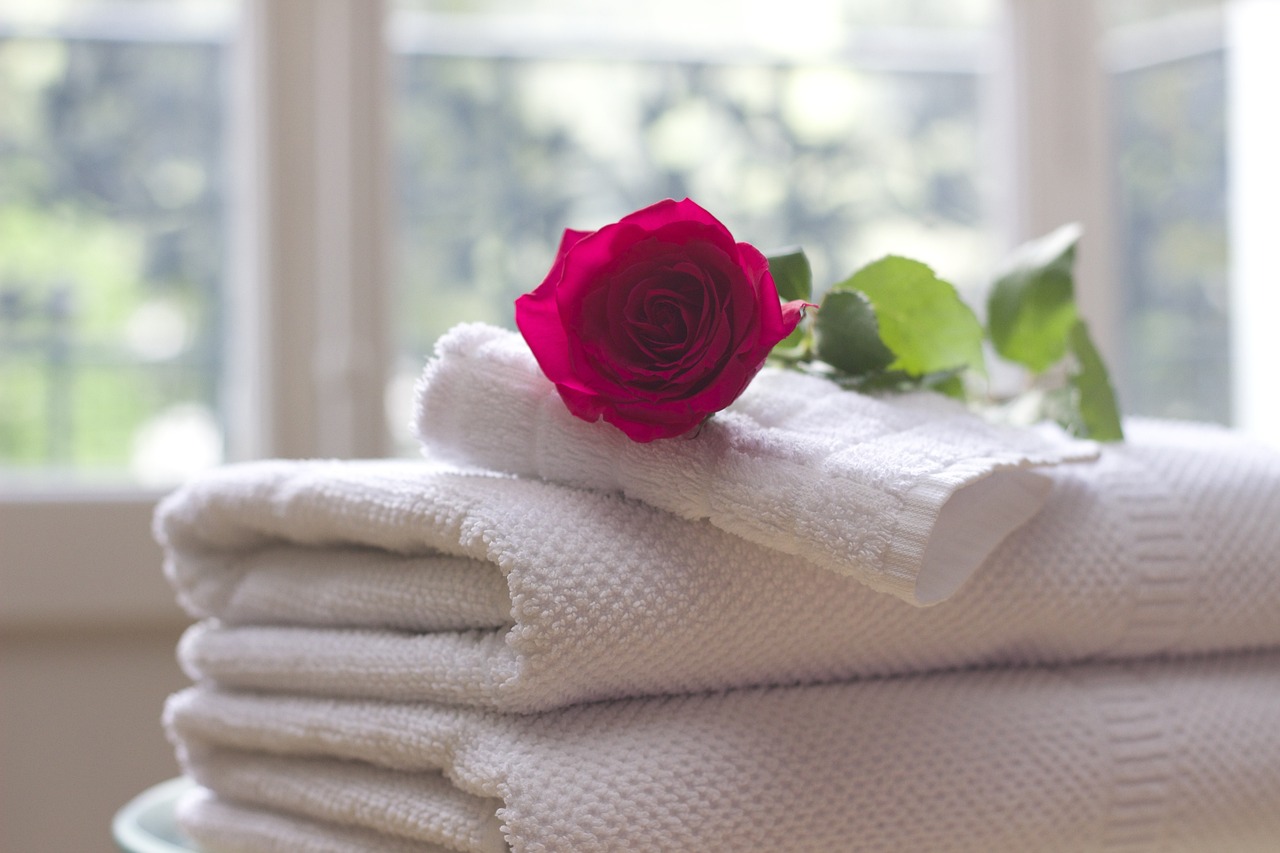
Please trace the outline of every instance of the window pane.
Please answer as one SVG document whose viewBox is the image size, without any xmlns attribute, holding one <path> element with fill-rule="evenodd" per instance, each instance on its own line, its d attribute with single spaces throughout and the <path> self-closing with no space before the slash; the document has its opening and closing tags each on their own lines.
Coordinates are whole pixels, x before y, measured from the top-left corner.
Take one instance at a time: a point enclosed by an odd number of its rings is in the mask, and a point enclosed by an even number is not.
<svg viewBox="0 0 1280 853">
<path fill-rule="evenodd" d="M 1181 13 L 1193 13 L 1200 12 L 1209 7 L 1220 5 L 1220 0 L 1107 0 L 1096 4 L 1102 24 L 1111 27 L 1132 24 L 1148 24 L 1154 21 L 1166 20 Z"/>
<path fill-rule="evenodd" d="M 685 27 L 678 43 L 654 33 L 648 6 L 642 19 L 620 21 L 616 5 L 597 17 L 572 16 L 572 3 L 492 4 L 492 14 L 452 13 L 447 3 L 404 2 L 394 20 L 397 102 L 394 126 L 399 214 L 399 388 L 389 393 L 392 400 L 411 399 L 402 386 L 416 376 L 435 338 L 459 320 L 482 320 L 511 327 L 513 299 L 541 283 L 564 227 L 592 229 L 664 197 L 691 197 L 724 221 L 737 238 L 767 249 L 803 244 L 822 288 L 885 253 L 903 253 L 925 261 L 960 286 L 972 286 L 990 270 L 992 259 L 979 182 L 978 72 L 991 3 L 943 4 L 949 15 L 929 14 L 929 4 L 788 3 L 785 32 L 751 16 L 776 5 L 708 4 L 721 27 Z M 923 19 L 946 26 L 903 31 Z M 854 26 L 866 20 L 894 28 Z"/>
<path fill-rule="evenodd" d="M 226 108 L 224 88 L 233 7 L 228 3 L 23 4 L 35 10 L 0 7 L 0 357 L 0 483 L 171 482 L 190 469 L 222 459 L 219 405 L 221 292 L 224 246 Z"/>
<path fill-rule="evenodd" d="M 1128 14 L 1141 22 L 1111 31 L 1109 49 L 1113 71 L 1111 81 L 1113 143 L 1115 147 L 1118 271 L 1121 284 L 1122 364 L 1117 379 L 1125 408 L 1129 413 L 1230 422 L 1231 403 L 1226 196 L 1225 62 L 1216 3 L 1199 2 L 1199 10 L 1187 11 L 1189 3 L 1129 3 Z"/>
</svg>

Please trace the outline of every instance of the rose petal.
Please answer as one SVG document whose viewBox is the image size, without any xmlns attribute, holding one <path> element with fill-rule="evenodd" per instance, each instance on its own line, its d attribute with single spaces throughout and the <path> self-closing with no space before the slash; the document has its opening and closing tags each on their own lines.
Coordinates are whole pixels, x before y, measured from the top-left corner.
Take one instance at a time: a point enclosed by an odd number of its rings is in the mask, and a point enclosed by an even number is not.
<svg viewBox="0 0 1280 853">
<path fill-rule="evenodd" d="M 557 252 L 557 260 L 563 257 L 568 251 L 573 246 L 584 238 L 591 235 L 593 231 L 581 231 L 570 229 L 565 229 L 562 236 Z"/>
</svg>

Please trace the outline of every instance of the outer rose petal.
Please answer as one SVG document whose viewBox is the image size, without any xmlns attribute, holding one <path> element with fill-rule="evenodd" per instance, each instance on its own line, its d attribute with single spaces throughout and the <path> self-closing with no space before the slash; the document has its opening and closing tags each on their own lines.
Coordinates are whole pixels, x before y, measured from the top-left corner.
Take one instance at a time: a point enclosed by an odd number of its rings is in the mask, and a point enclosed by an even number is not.
<svg viewBox="0 0 1280 853">
<path fill-rule="evenodd" d="M 557 261 L 564 257 L 570 248 L 585 237 L 590 236 L 593 232 L 570 229 L 565 229 L 557 253 Z"/>
<path fill-rule="evenodd" d="M 516 300 L 516 322 L 544 373 L 553 382 L 571 414 L 588 421 L 605 420 L 640 442 L 682 435 L 734 401 L 761 368 L 771 349 L 797 326 L 805 303 L 781 304 L 764 256 L 748 244 L 735 242 L 728 230 L 708 212 L 687 199 L 662 201 L 593 232 L 566 230 L 550 272 L 538 288 Z"/>
<path fill-rule="evenodd" d="M 710 226 L 702 236 L 709 241 L 720 243 L 726 249 L 735 244 L 727 228 L 707 211 L 689 199 L 678 201 L 667 199 L 630 214 L 619 221 L 636 227 L 648 233 L 661 233 L 669 227 L 687 233 L 703 226 Z"/>
<path fill-rule="evenodd" d="M 812 303 L 808 303 L 803 300 L 793 300 L 782 305 L 784 335 L 779 341 L 785 338 L 795 330 L 804 316 L 806 307 L 816 307 Z"/>
<path fill-rule="evenodd" d="M 569 344 L 565 329 L 561 321 L 555 297 L 556 266 L 543 284 L 533 291 L 518 298 L 515 304 L 515 319 L 517 327 L 529 345 L 545 375 L 553 381 L 573 374 L 569 358 Z"/>
<path fill-rule="evenodd" d="M 576 244 L 594 232 L 565 229 L 552 266 L 541 285 L 532 292 L 519 297 L 515 304 L 515 318 L 517 327 L 530 346 L 545 374 L 554 381 L 567 380 L 575 373 L 569 359 L 569 343 L 559 311 L 556 298 L 563 274 L 566 255 Z M 579 389 L 587 394 L 588 389 Z"/>
</svg>

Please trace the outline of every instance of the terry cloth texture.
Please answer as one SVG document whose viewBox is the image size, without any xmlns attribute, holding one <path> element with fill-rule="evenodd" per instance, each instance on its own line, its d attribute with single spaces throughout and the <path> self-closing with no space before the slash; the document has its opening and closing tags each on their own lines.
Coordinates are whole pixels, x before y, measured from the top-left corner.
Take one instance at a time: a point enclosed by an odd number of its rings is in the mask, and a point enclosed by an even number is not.
<svg viewBox="0 0 1280 853">
<path fill-rule="evenodd" d="M 204 789 L 197 788 L 183 797 L 176 806 L 175 817 L 187 836 L 200 839 L 201 849 L 221 853 L 458 853 L 442 846 L 347 825 L 309 820 L 292 814 L 287 815 L 220 800 Z"/>
<path fill-rule="evenodd" d="M 479 323 L 454 327 L 440 342 L 418 385 L 415 427 L 430 456 L 515 474 L 624 494 L 689 520 L 705 520 L 747 540 L 807 560 L 918 605 L 933 604 L 952 596 L 1005 536 L 1038 511 L 1050 485 L 1029 468 L 1094 458 L 1096 444 L 1069 439 L 1055 428 L 1015 429 L 992 426 L 941 395 L 924 393 L 880 399 L 845 391 L 821 378 L 765 369 L 738 400 L 690 436 L 638 444 L 607 423 L 587 423 L 571 415 L 519 335 Z"/>
<path fill-rule="evenodd" d="M 1036 664 L 1280 646 L 1280 460 L 1226 430 L 1134 422 L 1127 444 L 1107 447 L 1095 464 L 1052 467 L 1046 508 L 1006 540 L 958 594 L 939 607 L 913 608 L 794 556 L 757 546 L 704 522 L 689 522 L 620 496 L 523 479 L 464 473 L 424 462 L 267 462 L 228 467 L 204 475 L 165 499 L 156 517 L 168 573 L 187 609 L 204 620 L 183 641 L 179 657 L 192 677 L 240 688 L 340 697 L 434 701 L 529 713 L 589 700 L 749 686 L 808 683 L 981 665 Z"/>
<path fill-rule="evenodd" d="M 373 836 L 368 849 L 401 851 L 406 840 L 483 853 L 550 851 L 904 851 L 1008 853 L 1071 851 L 1272 851 L 1280 829 L 1280 659 L 1273 653 L 1225 658 L 930 675 L 839 685 L 752 690 L 594 704 L 534 715 L 509 715 L 424 704 L 398 704 L 228 693 L 202 686 L 173 697 L 166 718 L 187 770 L 206 790 L 183 810 L 187 830 L 214 849 L 233 834 L 250 850 L 349 851 Z"/>
</svg>

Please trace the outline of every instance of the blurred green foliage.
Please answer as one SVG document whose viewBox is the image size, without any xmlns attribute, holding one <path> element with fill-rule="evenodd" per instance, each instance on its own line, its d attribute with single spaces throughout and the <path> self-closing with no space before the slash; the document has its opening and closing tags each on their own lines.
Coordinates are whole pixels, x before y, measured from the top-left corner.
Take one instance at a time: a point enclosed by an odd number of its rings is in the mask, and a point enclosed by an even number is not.
<svg viewBox="0 0 1280 853">
<path fill-rule="evenodd" d="M 896 252 L 946 270 L 963 293 L 980 286 L 993 256 L 982 200 L 977 72 L 862 72 L 843 64 L 606 61 L 430 56 L 407 53 L 396 57 L 394 129 L 398 221 L 396 317 L 402 376 L 415 375 L 436 337 L 461 319 L 511 324 L 511 300 L 542 281 L 563 228 L 591 229 L 663 197 L 691 196 L 723 219 L 737 237 L 765 250 L 803 244 L 820 282 L 835 281 L 873 259 Z M 184 402 L 220 411 L 224 329 L 221 287 L 226 239 L 226 46 L 221 44 L 0 37 L 0 472 L 44 467 L 124 469 L 140 429 Z M 1127 412 L 1227 419 L 1228 414 L 1225 195 L 1224 61 L 1219 53 L 1117 75 L 1112 92 L 1124 336 L 1116 377 Z M 873 23 L 921 23 L 945 3 L 865 4 Z M 951 25 L 983 27 L 988 4 L 972 2 Z"/>
<path fill-rule="evenodd" d="M 1112 81 L 1113 144 L 1116 154 L 1116 218 L 1121 306 L 1122 348 L 1115 377 L 1124 410 L 1129 413 L 1229 423 L 1231 418 L 1230 309 L 1228 294 L 1227 166 L 1225 53 L 1216 52 L 1115 75 Z"/>
<path fill-rule="evenodd" d="M 399 339 L 405 372 L 416 371 L 436 338 L 456 322 L 477 319 L 511 327 L 513 299 L 542 282 L 564 228 L 591 230 L 665 197 L 691 197 L 723 221 L 737 238 L 767 251 L 786 245 L 803 245 L 819 282 L 835 281 L 874 258 L 896 250 L 955 271 L 958 281 L 976 283 L 990 263 L 979 187 L 977 81 L 976 73 L 871 73 L 846 66 L 618 61 L 493 60 L 399 55 L 395 133 L 399 215 Z"/>
<path fill-rule="evenodd" d="M 19 472 L 30 469 L 124 472 L 128 467 L 140 428 L 173 405 L 194 402 L 216 411 L 220 368 L 221 282 L 224 237 L 222 196 L 225 50 L 218 45 L 25 38 L 0 39 L 0 98 L 6 120 L 0 123 L 0 471 Z"/>
</svg>

